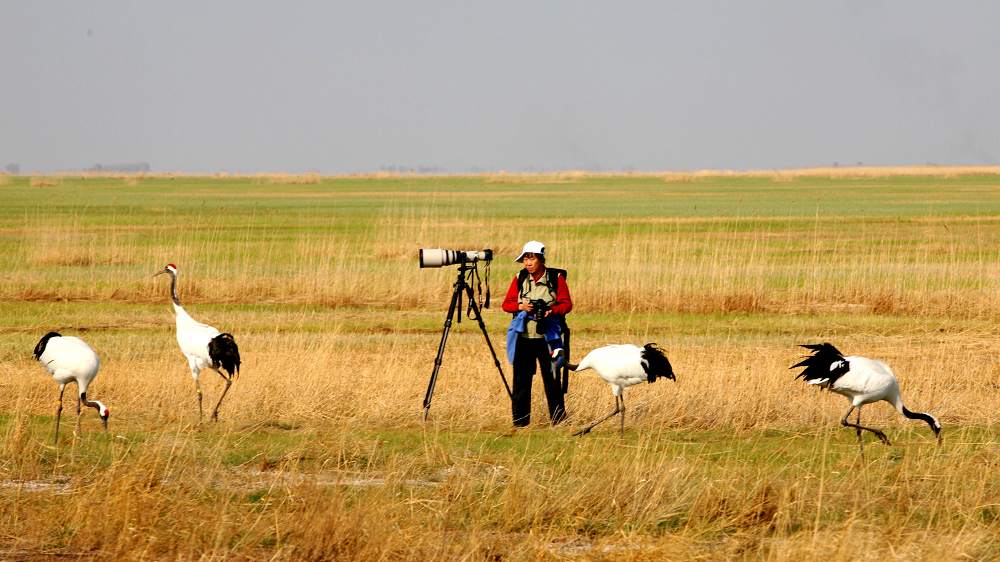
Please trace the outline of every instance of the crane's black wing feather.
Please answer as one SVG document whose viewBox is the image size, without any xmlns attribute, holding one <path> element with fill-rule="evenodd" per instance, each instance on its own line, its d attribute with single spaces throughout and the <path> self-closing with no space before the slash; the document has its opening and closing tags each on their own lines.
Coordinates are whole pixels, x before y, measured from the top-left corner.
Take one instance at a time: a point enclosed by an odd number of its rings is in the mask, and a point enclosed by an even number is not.
<svg viewBox="0 0 1000 562">
<path fill-rule="evenodd" d="M 659 377 L 676 380 L 671 365 L 664 352 L 656 343 L 647 343 L 644 347 L 641 353 L 643 370 L 646 372 L 648 382 L 652 383 Z"/>
<path fill-rule="evenodd" d="M 793 369 L 804 366 L 803 371 L 797 375 L 795 379 L 802 378 L 808 382 L 819 381 L 828 386 L 833 384 L 838 378 L 849 371 L 849 365 L 844 356 L 836 347 L 829 343 L 807 344 L 800 346 L 810 350 L 814 353 L 789 368 Z"/>
<path fill-rule="evenodd" d="M 221 333 L 209 342 L 208 351 L 214 368 L 221 368 L 229 373 L 230 377 L 234 378 L 239 374 L 239 370 L 241 363 L 238 347 L 232 334 L 226 333 Z"/>
</svg>

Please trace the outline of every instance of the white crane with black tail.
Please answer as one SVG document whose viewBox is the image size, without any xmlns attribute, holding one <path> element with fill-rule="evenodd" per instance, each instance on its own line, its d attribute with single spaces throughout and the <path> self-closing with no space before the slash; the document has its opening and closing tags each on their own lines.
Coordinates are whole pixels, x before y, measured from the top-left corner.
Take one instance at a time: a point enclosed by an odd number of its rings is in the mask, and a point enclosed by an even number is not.
<svg viewBox="0 0 1000 562">
<path fill-rule="evenodd" d="M 199 413 L 199 419 L 203 418 L 202 399 L 202 391 L 199 380 L 199 376 L 202 370 L 208 368 L 222 376 L 226 385 L 212 413 L 212 420 L 217 421 L 219 408 L 233 381 L 238 375 L 241 362 L 238 347 L 232 334 L 222 332 L 211 326 L 198 322 L 191 317 L 180 304 L 176 287 L 178 271 L 174 264 L 168 264 L 163 270 L 154 275 L 168 274 L 171 278 L 171 295 L 176 319 L 176 337 L 181 350 L 187 360 L 191 373 L 196 385 Z"/>
<path fill-rule="evenodd" d="M 63 407 L 62 402 L 66 385 L 73 382 L 77 383 L 78 393 L 76 434 L 80 434 L 81 404 L 97 409 L 106 432 L 110 411 L 102 402 L 87 399 L 87 389 L 98 373 L 100 362 L 96 353 L 80 338 L 62 335 L 56 332 L 49 332 L 40 339 L 34 350 L 34 356 L 52 376 L 59 385 L 59 395 L 54 436 L 54 442 L 58 443 L 59 426 Z"/>
<path fill-rule="evenodd" d="M 880 361 L 858 356 L 845 356 L 830 343 L 800 345 L 813 353 L 790 368 L 805 367 L 795 378 L 803 378 L 806 382 L 845 396 L 851 402 L 851 406 L 841 420 L 841 425 L 855 428 L 862 454 L 863 450 L 862 430 L 871 432 L 887 445 L 891 443 L 882 431 L 861 425 L 861 409 L 863 405 L 885 400 L 906 418 L 922 420 L 927 423 L 936 436 L 939 446 L 941 442 L 941 425 L 935 417 L 927 413 L 912 412 L 903 405 L 897 379 L 889 366 Z M 848 417 L 857 408 L 857 418 L 855 423 L 850 423 Z"/>
<path fill-rule="evenodd" d="M 653 384 L 658 377 L 676 380 L 671 366 L 663 350 L 654 343 L 648 343 L 642 347 L 629 344 L 609 345 L 592 350 L 576 365 L 571 364 L 567 366 L 574 371 L 593 370 L 610 385 L 615 399 L 616 407 L 614 411 L 573 434 L 579 436 L 588 433 L 599 424 L 616 415 L 621 415 L 620 432 L 624 436 L 625 408 L 623 394 L 625 388 L 645 381 Z"/>
</svg>

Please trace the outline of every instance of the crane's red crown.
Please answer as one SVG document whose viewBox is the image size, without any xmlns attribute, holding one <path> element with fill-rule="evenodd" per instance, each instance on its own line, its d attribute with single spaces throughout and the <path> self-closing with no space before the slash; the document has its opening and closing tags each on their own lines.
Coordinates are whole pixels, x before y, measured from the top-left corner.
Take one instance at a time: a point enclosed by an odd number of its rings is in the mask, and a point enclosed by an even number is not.
<svg viewBox="0 0 1000 562">
<path fill-rule="evenodd" d="M 172 263 L 168 263 L 166 267 L 168 269 L 170 269 L 176 271 L 177 269 L 176 265 Z"/>
</svg>

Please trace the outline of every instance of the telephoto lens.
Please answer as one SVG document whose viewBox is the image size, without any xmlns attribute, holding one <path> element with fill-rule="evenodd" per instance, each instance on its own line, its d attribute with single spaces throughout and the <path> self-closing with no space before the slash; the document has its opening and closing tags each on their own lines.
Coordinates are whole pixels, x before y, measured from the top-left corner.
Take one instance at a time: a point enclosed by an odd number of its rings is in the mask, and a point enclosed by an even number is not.
<svg viewBox="0 0 1000 562">
<path fill-rule="evenodd" d="M 449 265 L 458 261 L 456 256 L 457 252 L 451 250 L 437 249 L 420 249 L 419 254 L 419 262 L 420 268 L 435 268 Z"/>
<path fill-rule="evenodd" d="M 491 249 L 464 251 L 423 248 L 419 250 L 419 264 L 421 268 L 436 268 L 460 263 L 464 262 L 469 263 L 480 261 L 491 261 L 493 253 Z"/>
</svg>

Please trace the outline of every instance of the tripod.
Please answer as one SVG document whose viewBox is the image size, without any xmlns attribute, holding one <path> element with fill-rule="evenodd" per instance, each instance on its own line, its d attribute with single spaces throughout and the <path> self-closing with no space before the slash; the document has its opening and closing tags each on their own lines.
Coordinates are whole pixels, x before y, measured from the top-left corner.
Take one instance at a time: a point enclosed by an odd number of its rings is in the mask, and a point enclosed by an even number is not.
<svg viewBox="0 0 1000 562">
<path fill-rule="evenodd" d="M 474 298 L 473 289 L 465 279 L 476 271 L 476 266 L 462 261 L 460 265 L 444 326 L 433 369 L 423 403 L 424 413 L 424 421 L 427 420 L 434 390 L 442 363 L 442 359 L 448 337 L 452 324 L 452 318 L 457 316 L 457 321 L 461 324 L 461 301 L 463 292 L 467 295 L 469 307 L 478 323 L 507 393 L 508 397 L 512 399 L 511 389 L 506 379 L 488 334 L 478 306 Z"/>
</svg>

